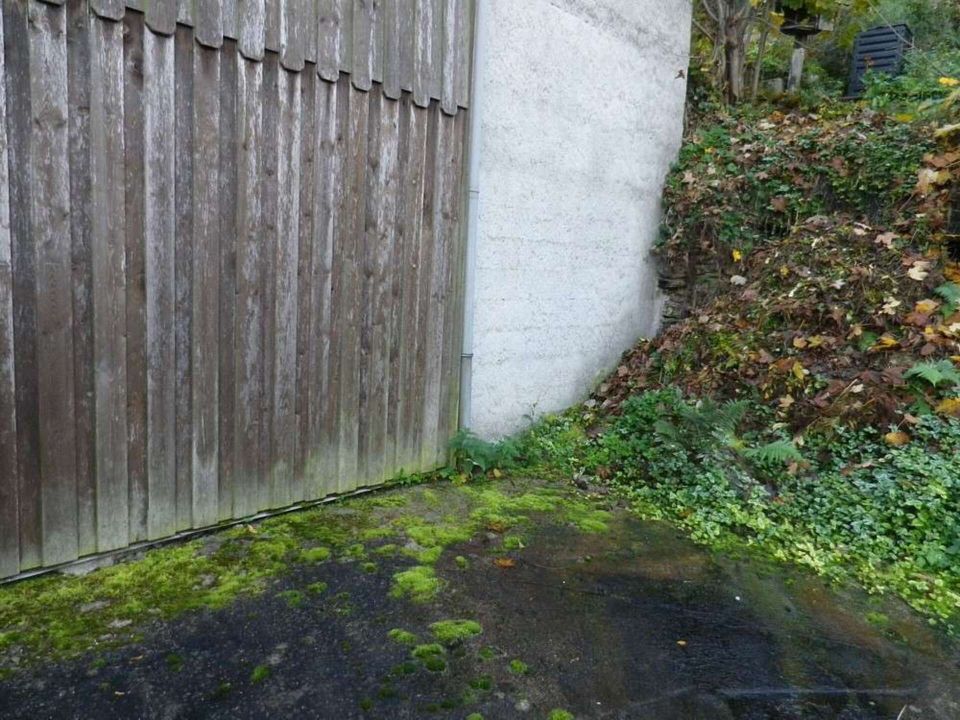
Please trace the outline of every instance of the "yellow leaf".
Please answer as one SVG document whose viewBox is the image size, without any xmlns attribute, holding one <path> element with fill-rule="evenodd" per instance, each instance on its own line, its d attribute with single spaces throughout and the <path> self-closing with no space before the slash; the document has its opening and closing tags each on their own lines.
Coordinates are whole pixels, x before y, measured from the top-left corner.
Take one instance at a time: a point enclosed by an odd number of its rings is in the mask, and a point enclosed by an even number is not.
<svg viewBox="0 0 960 720">
<path fill-rule="evenodd" d="M 892 432 L 886 434 L 884 437 L 885 442 L 889 445 L 897 447 L 907 445 L 911 440 L 909 435 L 903 432 Z"/>
<path fill-rule="evenodd" d="M 889 334 L 883 334 L 869 350 L 873 352 L 890 349 L 896 347 L 899 343 L 894 337 Z"/>
<path fill-rule="evenodd" d="M 956 78 L 948 77 L 940 77 L 938 81 L 940 85 L 948 87 L 955 87 L 960 85 L 960 81 Z"/>
<path fill-rule="evenodd" d="M 960 397 L 956 398 L 951 398 L 943 400 L 936 408 L 936 413 L 943 415 L 956 417 L 960 418 Z"/>
<path fill-rule="evenodd" d="M 903 123 L 911 123 L 914 119 L 914 115 L 905 113 L 901 113 L 894 116 L 897 121 Z"/>
<path fill-rule="evenodd" d="M 738 249 L 734 249 L 732 252 L 732 257 L 735 262 L 741 262 L 743 258 L 742 252 Z"/>
<path fill-rule="evenodd" d="M 917 303 L 915 307 L 916 312 L 925 315 L 929 315 L 936 311 L 941 306 L 938 302 L 930 299 L 926 299 Z"/>
<path fill-rule="evenodd" d="M 809 373 L 799 361 L 795 361 L 792 367 L 792 372 L 795 377 L 799 380 L 804 380 L 806 375 Z"/>
</svg>

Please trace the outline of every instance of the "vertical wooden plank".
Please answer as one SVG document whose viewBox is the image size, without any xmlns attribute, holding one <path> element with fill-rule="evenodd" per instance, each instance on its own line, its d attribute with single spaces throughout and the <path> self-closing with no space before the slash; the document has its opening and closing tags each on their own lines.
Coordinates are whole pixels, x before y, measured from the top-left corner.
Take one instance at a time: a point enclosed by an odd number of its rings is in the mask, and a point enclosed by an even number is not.
<svg viewBox="0 0 960 720">
<path fill-rule="evenodd" d="M 371 79 L 376 83 L 383 83 L 383 63 L 385 44 L 384 11 L 384 6 L 388 0 L 372 0 L 372 19 L 373 27 L 371 33 L 370 59 Z"/>
<path fill-rule="evenodd" d="M 277 55 L 270 52 L 264 60 L 263 104 L 263 126 L 261 166 L 262 208 L 262 252 L 264 368 L 264 392 L 261 401 L 261 411 L 263 419 L 261 439 L 260 474 L 258 481 L 256 507 L 260 509 L 271 505 L 272 485 L 272 459 L 273 405 L 275 397 L 276 327 L 276 268 L 279 238 L 278 233 L 279 200 L 278 183 L 279 157 L 278 153 L 279 117 L 279 75 L 281 71 Z"/>
<path fill-rule="evenodd" d="M 43 300 L 37 304 L 37 353 L 42 493 L 43 563 L 53 564 L 73 559 L 78 555 L 76 465 L 72 328 L 72 308 L 68 144 L 66 13 L 64 8 L 30 2 L 28 30 L 31 63 L 30 84 L 32 118 L 31 149 L 31 211 L 33 231 L 36 238 L 37 297 Z"/>
<path fill-rule="evenodd" d="M 276 0 L 281 3 L 280 30 L 280 59 L 282 66 L 288 70 L 299 72 L 305 67 L 306 18 L 307 12 L 305 5 L 306 0 Z"/>
<path fill-rule="evenodd" d="M 394 393 L 398 404 L 396 432 L 398 436 L 396 459 L 397 468 L 410 472 L 417 469 L 416 430 L 419 417 L 420 397 L 417 393 L 417 373 L 420 342 L 420 287 L 425 260 L 429 261 L 429 256 L 421 258 L 421 227 L 423 214 L 425 169 L 427 150 L 427 111 L 415 106 L 409 96 L 403 99 L 403 118 L 402 191 L 399 229 L 403 254 L 400 268 L 402 279 L 402 302 L 400 316 L 400 374 Z"/>
<path fill-rule="evenodd" d="M 163 35 L 171 35 L 175 32 L 177 17 L 177 5 L 176 0 L 147 0 L 145 10 L 145 21 L 148 27 L 156 33 Z"/>
<path fill-rule="evenodd" d="M 233 492 L 236 481 L 236 369 L 237 335 L 236 331 L 237 277 L 237 207 L 238 200 L 237 77 L 239 56 L 236 41 L 225 40 L 221 62 L 220 95 L 220 257 L 219 382 L 219 520 L 225 520 L 234 516 Z"/>
<path fill-rule="evenodd" d="M 451 0 L 431 0 L 432 4 L 431 23 L 430 31 L 432 37 L 430 45 L 431 57 L 427 68 L 428 74 L 429 95 L 433 100 L 442 100 L 442 78 L 445 13 L 447 4 Z"/>
<path fill-rule="evenodd" d="M 422 406 L 417 425 L 419 454 L 421 469 L 429 468 L 436 458 L 439 441 L 439 390 L 443 329 L 443 301 L 442 294 L 444 270 L 443 238 L 438 216 L 440 211 L 439 199 L 442 195 L 443 179 L 441 164 L 443 159 L 444 127 L 439 106 L 435 104 L 429 108 L 428 152 L 424 188 L 423 218 L 421 228 L 421 257 L 423 262 L 428 256 L 430 262 L 421 268 L 421 334 L 419 340 L 422 345 L 418 347 L 417 390 Z"/>
<path fill-rule="evenodd" d="M 68 3 L 67 32 L 70 155 L 71 229 L 73 278 L 74 342 L 75 371 L 78 503 L 78 549 L 80 556 L 92 553 L 97 550 L 95 453 L 92 249 L 91 245 L 90 168 L 90 23 L 92 16 L 83 3 Z"/>
<path fill-rule="evenodd" d="M 457 0 L 457 35 L 456 40 L 457 62 L 455 95 L 457 105 L 463 109 L 469 106 L 473 53 L 474 33 L 474 0 Z"/>
<path fill-rule="evenodd" d="M 302 13 L 304 57 L 307 63 L 317 63 L 317 36 L 318 26 L 319 4 L 318 0 L 300 0 Z"/>
<path fill-rule="evenodd" d="M 364 241 L 362 305 L 360 400 L 360 479 L 369 485 L 384 481 L 388 409 L 391 295 L 389 281 L 392 268 L 396 226 L 396 209 L 398 133 L 398 104 L 381 93 L 373 93 L 371 101 L 366 230 L 363 236 Z"/>
<path fill-rule="evenodd" d="M 4 30 L 3 16 L 0 12 L 0 578 L 17 574 L 20 566 L 17 466 L 16 398 L 14 356 L 12 255 L 9 198 L 8 153 L 8 137 L 6 127 L 6 91 L 2 80 L 6 77 L 5 53 L 3 44 Z"/>
<path fill-rule="evenodd" d="M 308 476 L 317 474 L 317 467 L 312 461 L 316 451 L 311 434 L 310 352 L 313 323 L 312 300 L 315 279 L 313 273 L 315 226 L 318 210 L 317 182 L 316 171 L 319 147 L 316 118 L 318 84 L 324 84 L 314 72 L 305 72 L 301 79 L 301 138 L 299 204 L 299 231 L 297 300 L 297 345 L 295 409 L 297 420 L 295 462 L 293 474 L 294 482 L 292 492 L 294 501 L 312 497 L 307 494 Z"/>
<path fill-rule="evenodd" d="M 265 0 L 265 23 L 264 27 L 265 37 L 265 45 L 267 49 L 276 53 L 280 51 L 280 40 L 282 9 L 283 0 Z"/>
<path fill-rule="evenodd" d="M 341 252 L 335 259 L 337 272 L 341 280 L 340 292 L 335 299 L 339 306 L 337 336 L 339 347 L 339 442 L 338 446 L 339 476 L 338 481 L 340 492 L 356 488 L 358 472 L 360 353 L 361 248 L 366 214 L 366 181 L 368 122 L 370 97 L 360 91 L 350 91 L 344 209 L 338 240 Z"/>
<path fill-rule="evenodd" d="M 107 550 L 125 546 L 129 542 L 127 440 L 126 309 L 124 151 L 124 61 L 123 28 L 118 22 L 93 20 L 90 25 L 90 166 L 90 240 L 91 248 L 94 392 L 95 465 L 97 508 L 97 550 Z"/>
<path fill-rule="evenodd" d="M 144 146 L 143 163 L 145 172 L 144 223 L 146 305 L 146 369 L 148 520 L 147 536 L 152 539 L 172 534 L 176 528 L 176 376 L 174 304 L 175 286 L 175 114 L 175 51 L 173 38 L 155 34 L 147 28 L 144 32 Z"/>
<path fill-rule="evenodd" d="M 277 206 L 278 211 L 275 268 L 273 389 L 271 455 L 271 507 L 283 507 L 293 502 L 293 476 L 296 441 L 296 384 L 298 284 L 300 157 L 301 148 L 300 129 L 301 99 L 300 74 L 280 69 L 278 74 L 279 88 Z"/>
<path fill-rule="evenodd" d="M 317 21 L 317 71 L 320 77 L 330 82 L 334 82 L 338 79 L 341 67 L 341 46 L 343 11 L 343 3 L 347 0 L 318 0 Z"/>
<path fill-rule="evenodd" d="M 444 182 L 441 210 L 441 216 L 445 235 L 443 244 L 446 254 L 446 269 L 444 281 L 444 345 L 440 387 L 439 441 L 437 463 L 442 464 L 446 462 L 448 443 L 457 429 L 458 415 L 459 364 L 461 347 L 462 312 L 461 305 L 463 278 L 463 246 L 460 219 L 464 195 L 462 179 L 466 113 L 459 113 L 453 117 L 444 117 L 440 120 L 446 125 L 443 166 Z"/>
<path fill-rule="evenodd" d="M 89 0 L 90 7 L 100 17 L 113 20 L 120 20 L 124 17 L 125 11 L 125 4 L 124 0 Z"/>
<path fill-rule="evenodd" d="M 190 27 L 178 26 L 175 37 L 175 192 L 176 212 L 175 245 L 175 323 L 176 385 L 175 396 L 177 433 L 176 438 L 176 530 L 192 528 L 192 485 L 193 481 L 192 454 L 192 390 L 193 380 L 191 360 L 192 350 L 193 237 L 194 233 L 193 128 L 194 111 L 193 92 L 193 57 L 195 45 Z"/>
<path fill-rule="evenodd" d="M 122 538 L 111 535 L 102 537 L 109 514 L 98 509 L 101 547 L 118 547 L 147 538 L 148 504 L 147 449 L 145 248 L 143 241 L 144 214 L 143 113 L 143 23 L 137 14 L 131 12 L 117 30 L 123 45 L 123 76 L 122 83 L 124 170 L 124 225 L 119 227 L 126 240 L 125 334 L 126 338 L 127 462 L 128 482 L 126 496 L 128 522 L 122 527 L 129 532 Z M 112 487 L 104 502 L 115 503 L 119 488 Z M 112 35 L 105 42 L 109 51 L 116 52 L 113 46 L 117 40 Z M 94 283 L 96 293 L 97 276 L 95 272 Z M 114 102 L 112 97 L 103 102 Z"/>
<path fill-rule="evenodd" d="M 416 48 L 416 36 L 415 25 L 417 17 L 416 6 L 420 0 L 394 0 L 398 7 L 397 14 L 399 26 L 399 64 L 400 86 L 403 91 L 414 92 L 414 67 Z"/>
<path fill-rule="evenodd" d="M 194 0 L 177 0 L 177 22 L 180 24 L 191 27 L 193 26 L 194 4 Z"/>
<path fill-rule="evenodd" d="M 222 9 L 220 0 L 194 0 L 194 37 L 199 44 L 209 48 L 221 48 L 223 39 L 223 24 Z"/>
<path fill-rule="evenodd" d="M 219 259 L 220 71 L 220 52 L 211 48 L 197 47 L 194 55 L 193 210 L 194 214 L 193 233 L 192 351 L 191 356 L 193 378 L 192 419 L 192 462 L 193 470 L 192 499 L 193 525 L 199 527 L 215 523 L 219 514 L 218 450 L 219 306 Z"/>
<path fill-rule="evenodd" d="M 253 60 L 261 60 L 264 54 L 265 38 L 265 0 L 238 0 L 238 29 L 237 38 L 239 51 L 245 58 Z"/>
<path fill-rule="evenodd" d="M 262 245 L 261 190 L 260 177 L 263 134 L 262 103 L 263 81 L 263 64 L 245 59 L 239 62 L 237 78 L 237 251 L 236 385 L 236 456 L 234 495 L 234 514 L 241 517 L 253 513 L 256 509 L 261 427 L 261 406 L 263 379 Z"/>
<path fill-rule="evenodd" d="M 459 45 L 458 30 L 458 6 L 464 4 L 462 0 L 443 0 L 444 9 L 442 26 L 441 65 L 441 106 L 444 112 L 451 115 L 457 112 L 457 96 L 459 63 L 457 50 Z"/>
<path fill-rule="evenodd" d="M 383 39 L 382 66 L 383 89 L 389 99 L 399 99 L 401 92 L 401 42 L 402 22 L 400 17 L 401 7 L 401 0 L 384 0 L 381 10 Z"/>
<path fill-rule="evenodd" d="M 222 6 L 221 10 L 223 34 L 224 39 L 228 39 L 237 40 L 237 35 L 238 19 L 237 15 L 238 9 L 238 0 L 221 0 Z"/>
<path fill-rule="evenodd" d="M 354 86 L 358 89 L 364 91 L 369 91 L 372 86 L 374 68 L 377 20 L 377 0 L 353 0 L 353 46 L 352 77 Z"/>
<path fill-rule="evenodd" d="M 434 94 L 434 44 L 435 40 L 434 27 L 442 0 L 416 0 L 414 11 L 414 25 L 413 29 L 414 41 L 413 64 L 413 92 L 416 103 L 422 107 L 427 107 Z"/>
<path fill-rule="evenodd" d="M 7 114 L 9 185 L 9 205 L 12 251 L 14 307 L 14 369 L 16 380 L 17 483 L 19 511 L 20 569 L 29 569 L 42 563 L 41 481 L 39 452 L 40 436 L 38 409 L 36 245 L 37 239 L 32 230 L 31 195 L 31 136 L 33 111 L 30 87 L 30 48 L 27 29 L 27 4 L 4 2 L 0 8 L 4 17 L 5 33 L 3 37 L 6 68 L 4 79 L 6 96 L 17 101 L 8 103 Z"/>
<path fill-rule="evenodd" d="M 339 37 L 337 43 L 339 54 L 338 62 L 340 71 L 351 74 L 354 72 L 353 65 L 354 52 L 353 48 L 354 28 L 354 10 L 352 6 L 357 0 L 333 0 L 340 5 L 339 23 L 337 29 Z"/>
<path fill-rule="evenodd" d="M 311 497 L 318 497 L 339 491 L 339 453 L 339 345 L 336 345 L 342 283 L 339 265 L 335 265 L 341 254 L 340 238 L 344 227 L 344 185 L 346 158 L 350 80 L 345 76 L 336 84 L 324 82 L 318 84 L 316 117 L 318 152 L 316 167 L 317 211 L 311 273 L 313 288 L 311 295 L 311 333 L 308 359 L 309 371 L 309 398 L 315 471 L 308 474 L 307 494 Z"/>
</svg>

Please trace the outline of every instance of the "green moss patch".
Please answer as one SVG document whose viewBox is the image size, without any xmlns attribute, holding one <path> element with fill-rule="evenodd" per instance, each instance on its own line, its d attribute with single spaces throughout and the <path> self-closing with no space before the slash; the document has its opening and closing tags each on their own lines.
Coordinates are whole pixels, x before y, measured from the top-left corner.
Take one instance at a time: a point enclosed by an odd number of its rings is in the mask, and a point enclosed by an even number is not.
<svg viewBox="0 0 960 720">
<path fill-rule="evenodd" d="M 402 645 L 411 646 L 416 646 L 418 642 L 418 637 L 413 633 L 403 629 L 395 628 L 388 631 L 388 637 L 395 642 Z"/>
<path fill-rule="evenodd" d="M 410 569 L 398 572 L 393 577 L 393 584 L 390 592 L 391 596 L 398 599 L 405 598 L 418 603 L 429 602 L 436 597 L 442 586 L 442 581 L 437 576 L 433 567 L 427 566 L 415 566 Z"/>
<path fill-rule="evenodd" d="M 471 620 L 445 620 L 430 624 L 430 629 L 436 639 L 441 643 L 445 645 L 454 645 L 472 637 L 479 636 L 482 632 L 482 627 L 478 622 Z"/>
</svg>

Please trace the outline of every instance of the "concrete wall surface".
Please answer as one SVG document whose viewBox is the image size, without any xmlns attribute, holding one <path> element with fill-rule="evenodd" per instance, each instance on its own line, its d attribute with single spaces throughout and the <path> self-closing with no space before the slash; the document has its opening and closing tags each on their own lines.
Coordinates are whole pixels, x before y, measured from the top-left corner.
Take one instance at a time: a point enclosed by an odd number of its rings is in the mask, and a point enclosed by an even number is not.
<svg viewBox="0 0 960 720">
<path fill-rule="evenodd" d="M 661 303 L 650 251 L 659 231 L 661 185 L 681 142 L 692 0 L 485 0 L 479 78 L 481 125 L 474 354 L 471 428 L 483 437 L 494 438 L 517 431 L 537 416 L 580 401 L 634 341 L 657 330 Z"/>
</svg>

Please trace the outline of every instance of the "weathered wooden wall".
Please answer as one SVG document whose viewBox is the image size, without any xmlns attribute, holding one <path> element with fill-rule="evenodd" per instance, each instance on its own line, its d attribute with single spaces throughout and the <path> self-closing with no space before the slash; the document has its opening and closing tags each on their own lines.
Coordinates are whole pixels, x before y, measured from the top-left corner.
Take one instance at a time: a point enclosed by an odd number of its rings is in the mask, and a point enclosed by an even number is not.
<svg viewBox="0 0 960 720">
<path fill-rule="evenodd" d="M 456 421 L 462 262 L 461 222 L 472 9 L 470 0 L 59 0 L 1 0 L 0 88 L 0 577 L 384 481 L 396 472 L 426 469 L 441 463 Z"/>
</svg>

